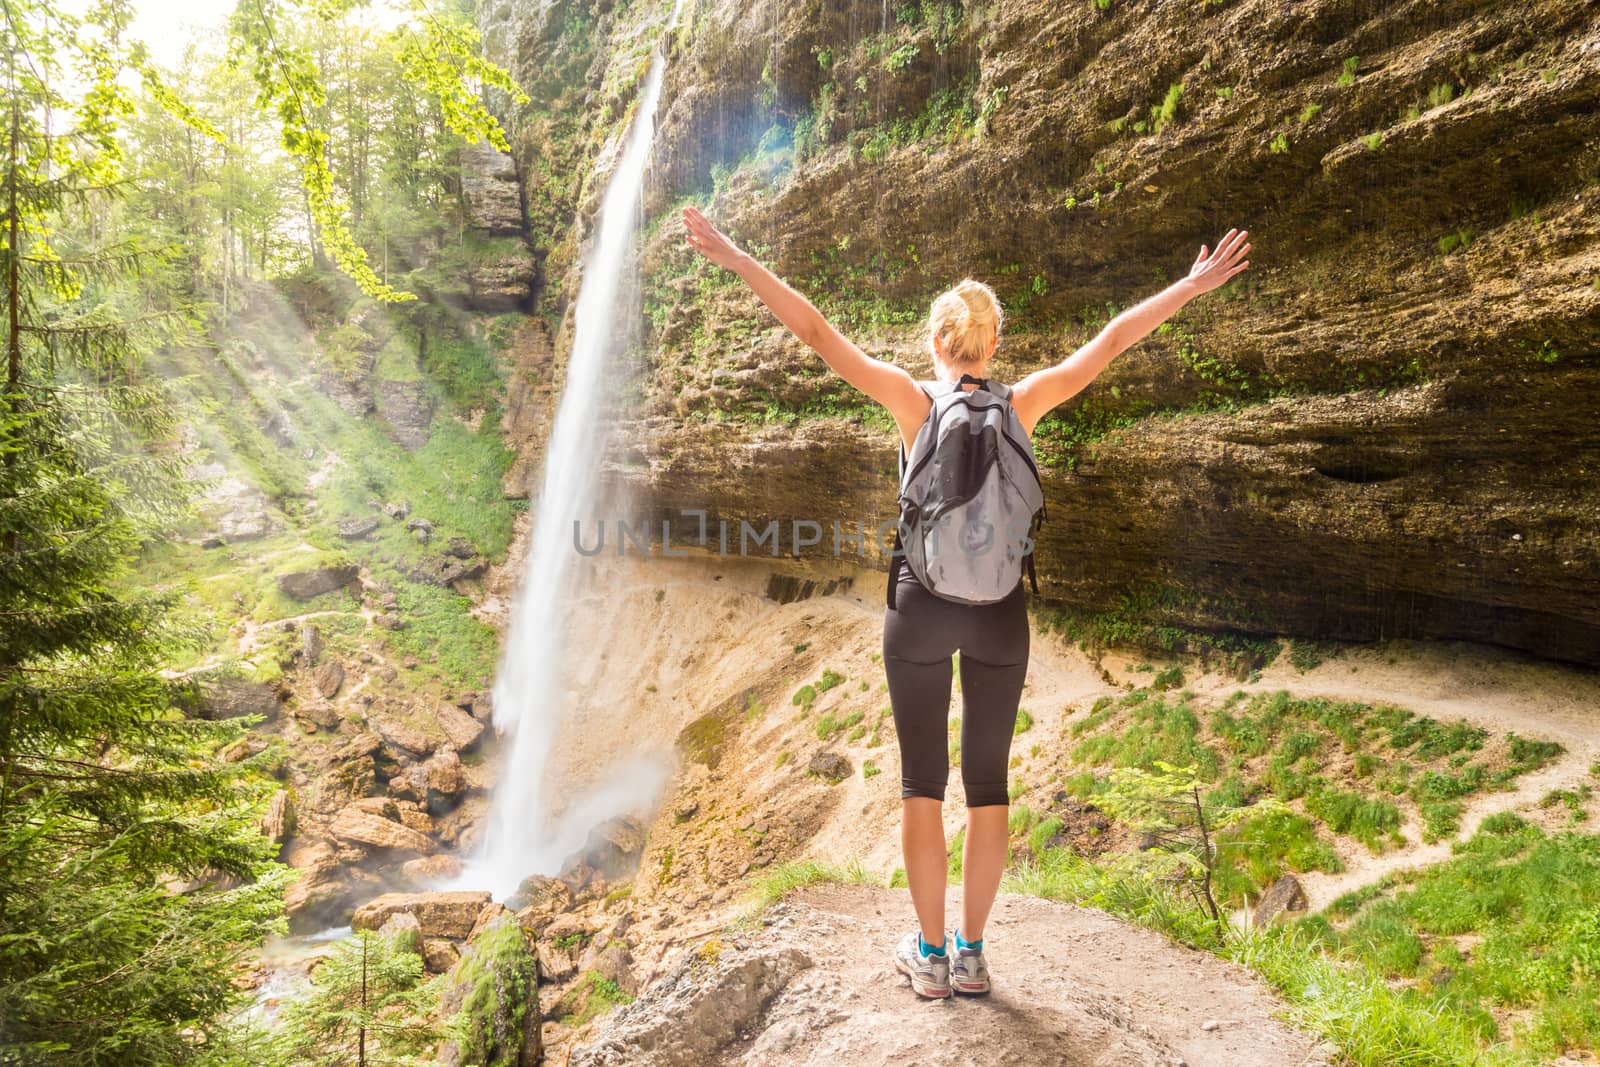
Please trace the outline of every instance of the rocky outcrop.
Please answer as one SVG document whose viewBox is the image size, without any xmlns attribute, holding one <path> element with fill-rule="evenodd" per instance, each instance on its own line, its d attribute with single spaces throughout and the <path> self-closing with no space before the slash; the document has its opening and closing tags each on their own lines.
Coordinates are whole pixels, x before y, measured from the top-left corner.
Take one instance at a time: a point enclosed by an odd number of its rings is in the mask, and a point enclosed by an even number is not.
<svg viewBox="0 0 1600 1067">
<path fill-rule="evenodd" d="M 907 892 L 858 888 L 816 890 L 775 906 L 746 928 L 697 939 L 683 950 L 670 970 L 570 1051 L 570 1067 L 684 1067 L 711 1063 L 858 1064 L 868 1067 L 916 1062 L 942 1067 L 971 1064 L 1062 1064 L 1080 1067 L 1198 1064 L 1329 1064 L 1330 1052 L 1277 1018 L 1278 1004 L 1264 985 L 1237 965 L 1178 945 L 1151 931 L 1123 926 L 1103 913 L 1014 894 L 1000 896 L 990 921 L 996 1004 L 1008 1005 L 1007 1011 L 931 1010 L 884 961 L 911 908 Z M 1030 948 L 1066 936 L 1081 952 L 1048 954 Z M 838 945 L 872 946 L 870 951 L 839 953 Z"/>
<path fill-rule="evenodd" d="M 1309 904 L 1301 882 L 1291 874 L 1284 874 L 1275 881 L 1257 903 L 1252 914 L 1252 920 L 1255 926 L 1266 926 L 1277 920 L 1290 918 L 1305 911 Z"/>
<path fill-rule="evenodd" d="M 377 929 L 393 914 L 404 912 L 414 915 L 418 920 L 423 938 L 465 939 L 471 932 L 481 910 L 492 902 L 488 891 L 448 891 L 415 893 L 386 893 L 369 901 L 356 910 L 350 921 L 352 929 Z"/>
<path fill-rule="evenodd" d="M 501 1067 L 533 1067 L 542 1061 L 541 1020 L 535 957 L 523 931 L 511 916 L 502 913 L 486 924 L 459 953 L 459 962 L 451 967 L 439 1008 L 447 1016 L 462 1010 L 470 1015 L 458 1030 L 466 1035 L 461 1044 L 453 1038 L 440 1049 L 440 1062 L 450 1067 L 466 1064 L 497 1065 Z"/>
<path fill-rule="evenodd" d="M 398 817 L 397 808 L 393 819 L 353 804 L 341 810 L 329 826 L 329 832 L 339 840 L 378 848 L 426 854 L 434 852 L 438 846 L 429 836 L 405 825 Z"/>
<path fill-rule="evenodd" d="M 1600 510 L 1587 479 L 1600 457 L 1590 427 L 1600 386 L 1600 291 L 1593 287 L 1600 201 L 1590 164 L 1600 129 L 1600 56 L 1592 10 L 1550 0 L 1523 7 L 1456 6 L 1422 19 L 1406 6 L 1363 8 L 1319 0 L 1289 10 L 1266 3 L 1083 10 L 1039 0 L 1009 0 L 957 21 L 858 2 L 757 8 L 722 0 L 701 6 L 673 47 L 645 207 L 646 398 L 619 426 L 611 477 L 664 518 L 707 507 L 716 519 L 873 525 L 893 518 L 896 441 L 881 413 L 830 376 L 741 286 L 726 286 L 687 249 L 667 205 L 719 178 L 708 214 L 799 289 L 872 354 L 929 375 L 920 324 L 932 297 L 965 274 L 995 284 L 1008 308 L 994 376 L 1007 381 L 1058 361 L 1091 338 L 1113 314 L 1187 271 L 1196 251 L 1236 224 L 1252 231 L 1253 268 L 1131 349 L 1036 430 L 1049 510 L 1037 558 L 1042 593 L 1082 612 L 1211 635 L 1464 639 L 1600 666 Z M 535 162 L 598 163 L 637 82 L 609 67 L 653 12 L 605 11 L 586 40 L 572 29 L 582 5 L 481 4 L 486 43 L 537 101 L 510 124 L 528 200 L 565 210 L 545 259 L 542 301 L 557 312 L 573 297 L 602 167 L 569 199 L 555 198 Z M 582 131 L 541 117 L 559 108 L 584 112 Z"/>
<path fill-rule="evenodd" d="M 520 235 L 524 229 L 520 193 L 514 159 L 485 140 L 463 145 L 461 152 L 461 195 L 468 225 L 492 235 Z"/>
<path fill-rule="evenodd" d="M 276 575 L 276 581 L 279 588 L 285 595 L 298 600 L 308 600 L 314 597 L 350 585 L 359 579 L 359 568 L 355 563 L 335 566 L 324 566 Z"/>
<path fill-rule="evenodd" d="M 497 248 L 469 266 L 466 277 L 468 287 L 467 304 L 477 311 L 498 313 L 515 311 L 529 303 L 536 278 L 536 270 L 532 256 L 519 245 Z"/>
<path fill-rule="evenodd" d="M 254 715 L 264 716 L 269 720 L 276 718 L 280 711 L 282 695 L 276 685 L 226 679 L 201 683 L 197 688 L 193 706 L 200 718 L 218 720 Z"/>
<path fill-rule="evenodd" d="M 376 384 L 376 409 L 396 441 L 409 450 L 415 451 L 426 445 L 433 416 L 433 400 L 428 384 L 419 380 L 395 380 L 381 379 Z"/>
</svg>

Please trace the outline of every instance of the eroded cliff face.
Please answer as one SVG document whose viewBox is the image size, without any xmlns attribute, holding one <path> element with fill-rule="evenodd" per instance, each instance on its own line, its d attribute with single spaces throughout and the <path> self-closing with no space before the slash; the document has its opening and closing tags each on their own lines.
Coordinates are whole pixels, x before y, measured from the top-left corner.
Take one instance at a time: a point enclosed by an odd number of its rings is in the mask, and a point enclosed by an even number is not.
<svg viewBox="0 0 1600 1067">
<path fill-rule="evenodd" d="M 690 199 L 818 306 L 868 352 L 929 376 L 922 323 L 930 298 L 964 275 L 988 280 L 1006 300 L 1006 330 L 991 373 L 1007 381 L 1067 356 L 1114 315 L 1186 272 L 1198 249 L 1235 225 L 1251 230 L 1251 269 L 1125 353 L 1037 429 L 1050 513 L 1037 559 L 1042 592 L 1095 622 L 1087 631 L 1278 634 L 1363 640 L 1396 637 L 1475 640 L 1600 666 L 1600 432 L 1600 15 L 1590 4 L 1323 0 L 1166 3 L 739 2 L 688 0 L 673 41 L 645 210 L 643 352 L 631 357 L 645 384 L 619 433 L 612 473 L 661 519 L 704 508 L 713 519 L 873 525 L 894 518 L 895 436 L 883 413 L 837 379 L 731 276 L 711 269 L 685 246 L 676 208 Z M 492 57 L 511 67 L 534 101 L 508 115 L 541 270 L 538 299 L 564 361 L 587 231 L 652 43 L 672 5 L 578 0 L 489 0 L 478 15 Z M 832 554 L 830 536 L 806 554 Z"/>
</svg>

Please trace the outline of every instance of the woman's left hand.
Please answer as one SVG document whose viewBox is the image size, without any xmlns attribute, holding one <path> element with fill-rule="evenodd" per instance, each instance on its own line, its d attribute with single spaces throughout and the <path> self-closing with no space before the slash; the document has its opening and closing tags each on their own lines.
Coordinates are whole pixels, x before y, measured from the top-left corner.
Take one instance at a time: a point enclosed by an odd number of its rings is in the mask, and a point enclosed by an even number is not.
<svg viewBox="0 0 1600 1067">
<path fill-rule="evenodd" d="M 688 243 L 717 266 L 732 269 L 744 254 L 694 206 L 686 206 L 683 210 Z"/>
</svg>

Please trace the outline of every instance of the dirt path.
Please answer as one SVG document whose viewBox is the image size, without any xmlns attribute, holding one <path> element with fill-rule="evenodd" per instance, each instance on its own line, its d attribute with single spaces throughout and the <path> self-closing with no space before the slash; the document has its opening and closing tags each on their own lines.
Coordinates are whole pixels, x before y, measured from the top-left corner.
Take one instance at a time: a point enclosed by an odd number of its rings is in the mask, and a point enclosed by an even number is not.
<svg viewBox="0 0 1600 1067">
<path fill-rule="evenodd" d="M 1009 893 L 999 898 L 985 940 L 995 988 L 988 997 L 931 1001 L 918 998 L 890 963 L 890 949 L 909 924 L 913 910 L 906 890 L 829 886 L 804 889 L 768 911 L 752 933 L 709 939 L 687 949 L 675 966 L 634 1003 L 608 1018 L 595 1038 L 573 1049 L 570 1067 L 729 1065 L 968 1065 L 1079 1067 L 1284 1067 L 1331 1062 L 1330 1051 L 1276 1017 L 1283 1006 L 1263 984 L 1243 968 L 1088 909 Z M 951 915 L 960 896 L 952 889 Z"/>
</svg>

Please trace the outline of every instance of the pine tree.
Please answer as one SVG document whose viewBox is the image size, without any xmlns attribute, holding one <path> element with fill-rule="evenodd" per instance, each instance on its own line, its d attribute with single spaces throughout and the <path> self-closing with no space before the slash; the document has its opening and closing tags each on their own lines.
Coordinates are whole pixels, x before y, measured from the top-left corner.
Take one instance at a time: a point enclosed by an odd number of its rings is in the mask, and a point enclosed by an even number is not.
<svg viewBox="0 0 1600 1067">
<path fill-rule="evenodd" d="M 0 270 L 6 367 L 0 386 L 0 1064 L 184 1064 L 224 1035 L 219 1020 L 246 995 L 232 981 L 235 967 L 281 919 L 281 890 L 291 873 L 271 862 L 275 849 L 256 826 L 269 784 L 248 762 L 224 764 L 215 753 L 248 723 L 189 720 L 176 708 L 189 685 L 160 670 L 173 651 L 196 637 L 171 623 L 169 596 L 119 589 L 139 544 L 181 514 L 184 493 L 168 459 L 146 446 L 170 434 L 170 416 L 159 384 L 142 380 L 140 354 L 167 327 L 184 325 L 182 310 L 128 313 L 118 283 L 163 251 L 132 240 L 94 245 L 94 212 L 121 189 L 116 123 L 129 106 L 117 79 L 128 60 L 119 43 L 128 5 L 103 1 L 88 22 L 42 4 L 7 0 L 0 24 L 4 87 L 0 111 Z M 54 226 L 68 206 L 89 212 L 87 238 L 59 233 Z M 82 96 L 68 101 L 66 60 L 74 57 Z"/>
<path fill-rule="evenodd" d="M 410 1067 L 427 1061 L 419 1058 L 442 1034 L 428 1016 L 437 998 L 437 981 L 426 982 L 416 931 L 385 935 L 363 929 L 336 944 L 331 956 L 316 967 L 308 988 L 284 1006 L 276 1022 L 273 1048 L 274 1062 L 301 1067 Z"/>
</svg>

